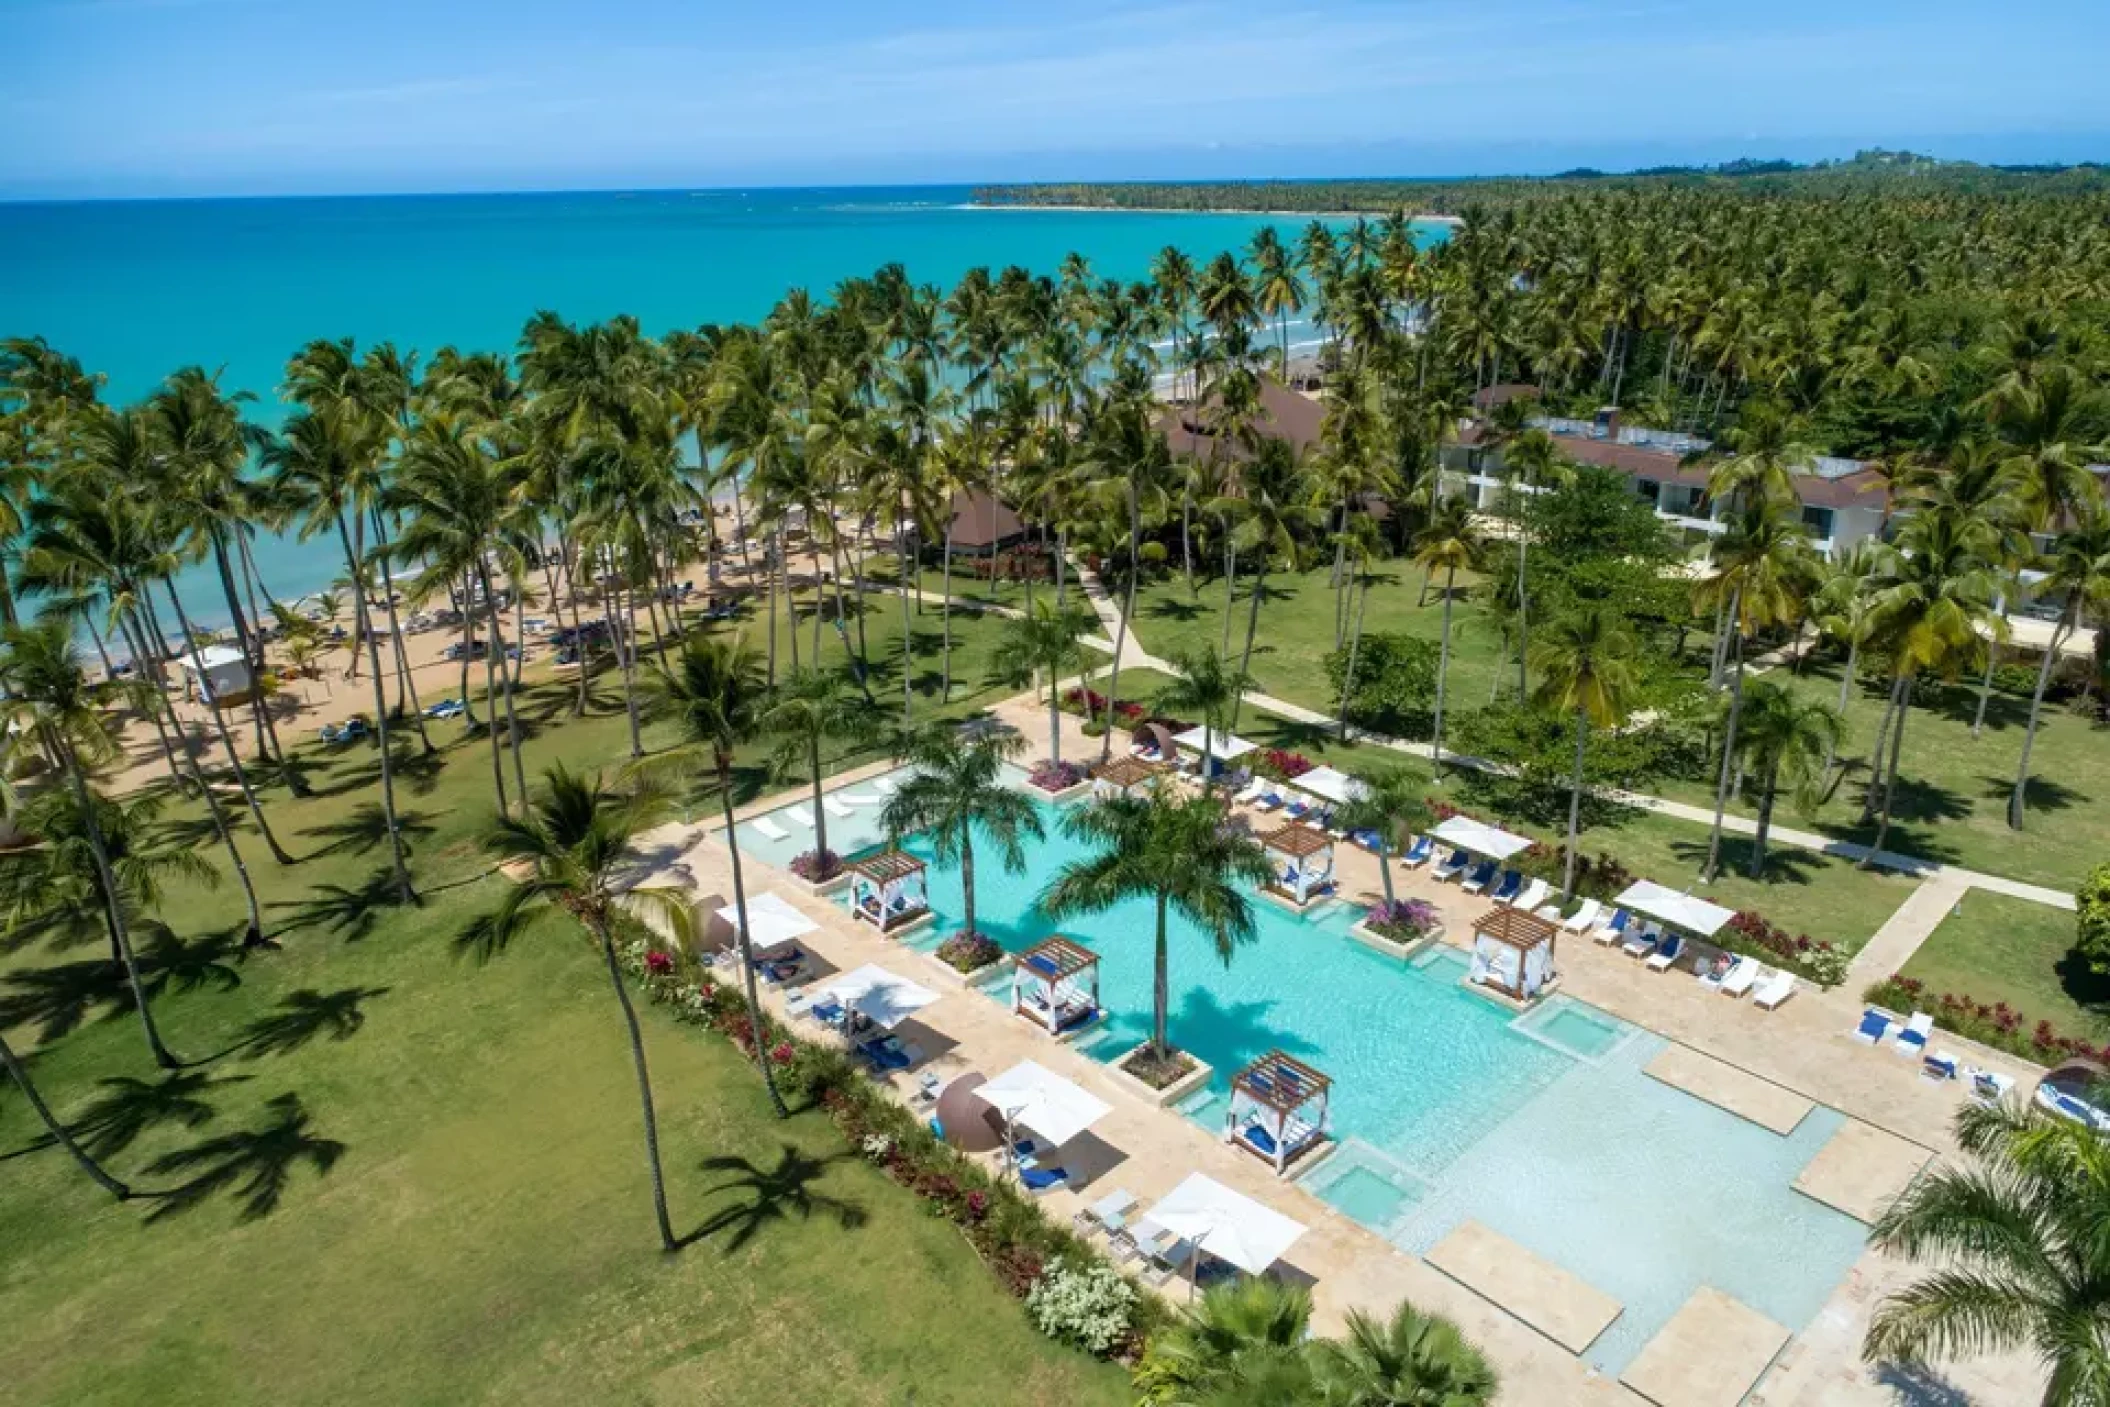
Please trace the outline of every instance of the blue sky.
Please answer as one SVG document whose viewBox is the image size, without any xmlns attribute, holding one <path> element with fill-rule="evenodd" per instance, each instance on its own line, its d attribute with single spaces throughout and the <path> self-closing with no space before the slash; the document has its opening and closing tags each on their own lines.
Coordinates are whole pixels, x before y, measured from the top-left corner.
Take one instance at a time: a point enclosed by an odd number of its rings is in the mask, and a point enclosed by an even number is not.
<svg viewBox="0 0 2110 1407">
<path fill-rule="evenodd" d="M 1050 5 L 842 0 L 736 5 L 694 0 L 0 0 L 9 55 L 0 71 L 0 198 L 754 184 L 904 183 L 1015 179 L 1476 174 L 1766 155 L 1812 158 L 1886 144 L 1992 161 L 2110 158 L 2109 5 L 2105 0 L 1778 0 L 1755 6 L 1703 0 L 1439 0 L 1306 4 L 1293 0 L 1066 0 Z"/>
</svg>

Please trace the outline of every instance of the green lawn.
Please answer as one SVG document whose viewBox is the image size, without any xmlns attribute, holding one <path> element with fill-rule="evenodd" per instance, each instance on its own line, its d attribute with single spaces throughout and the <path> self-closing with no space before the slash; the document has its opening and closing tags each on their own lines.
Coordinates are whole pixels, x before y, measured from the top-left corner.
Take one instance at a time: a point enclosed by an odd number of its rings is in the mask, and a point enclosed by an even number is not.
<svg viewBox="0 0 2110 1407">
<path fill-rule="evenodd" d="M 2110 734 L 2062 708 L 2047 706 L 2036 744 L 2026 830 L 2019 835 L 2006 826 L 2005 809 L 2020 753 L 2029 700 L 1995 691 L 1981 737 L 1971 737 L 1975 687 L 1953 689 L 1936 707 L 1915 707 L 1908 717 L 1895 813 L 1886 849 L 2070 890 L 2110 852 Z M 1777 822 L 1864 842 L 1873 839 L 1874 827 L 1859 824 L 1861 801 L 1873 740 L 1885 702 L 1881 688 L 1851 690 L 1848 711 L 1847 777 L 1813 822 L 1782 806 Z M 1839 677 L 1835 663 L 1814 661 L 1797 685 L 1836 703 Z M 1711 801 L 1711 789 L 1701 784 L 1665 784 L 1666 794 L 1698 802 Z M 1783 668 L 1767 676 L 1790 681 L 1796 678 Z"/>
<path fill-rule="evenodd" d="M 1901 975 L 1923 981 L 1934 994 L 1950 992 L 1987 1004 L 2003 1002 L 2029 1017 L 2029 1025 L 2046 1018 L 2062 1033 L 2100 1040 L 2110 1037 L 2110 983 L 2089 973 L 2072 954 L 2076 917 L 2070 912 L 2002 895 L 1973 890 L 1960 903 L 1905 965 Z"/>
<path fill-rule="evenodd" d="M 0 1316 L 12 1327 L 0 1363 L 10 1402 L 199 1404 L 545 1402 L 1126 1402 L 1125 1376 L 1041 1339 L 953 1229 L 845 1151 L 817 1111 L 776 1123 L 750 1073 L 717 1038 L 645 1012 L 674 1220 L 685 1235 L 728 1213 L 732 1221 L 668 1258 L 656 1249 L 626 1045 L 604 972 L 577 933 L 551 918 L 485 968 L 455 957 L 451 937 L 499 896 L 473 840 L 491 810 L 488 753 L 449 724 L 438 763 L 414 768 L 402 801 L 426 905 L 407 912 L 383 904 L 372 753 L 361 748 L 319 760 L 312 799 L 267 798 L 273 824 L 301 863 L 283 870 L 249 847 L 278 951 L 245 957 L 231 950 L 240 904 L 232 890 L 174 885 L 163 907 L 181 946 L 159 950 L 157 1013 L 211 1117 L 195 1129 L 156 1123 L 109 1162 L 143 1189 L 180 1180 L 148 1166 L 163 1153 L 272 1122 L 275 1099 L 296 1095 L 309 1123 L 271 1144 L 284 1157 L 325 1139 L 340 1147 L 327 1172 L 298 1159 L 268 1212 L 237 1187 L 152 1221 L 162 1202 L 113 1205 L 54 1150 L 37 1146 L 35 1120 L 11 1088 L 0 1099 Z M 16 1041 L 40 1047 L 34 1073 L 62 1116 L 78 1119 L 113 1077 L 155 1081 L 132 1019 L 112 1006 L 107 963 L 88 950 L 18 952 L 4 961 Z M 619 695 L 604 676 L 592 716 L 567 722 L 562 684 L 532 691 L 529 765 L 614 763 L 627 749 Z M 355 1017 L 270 1055 L 244 1043 L 306 992 Z M 703 1166 L 730 1157 L 772 1174 L 762 1199 L 740 1172 Z M 742 1239 L 740 1208 L 771 1211 Z M 167 821 L 196 828 L 197 814 L 176 807 Z"/>
</svg>

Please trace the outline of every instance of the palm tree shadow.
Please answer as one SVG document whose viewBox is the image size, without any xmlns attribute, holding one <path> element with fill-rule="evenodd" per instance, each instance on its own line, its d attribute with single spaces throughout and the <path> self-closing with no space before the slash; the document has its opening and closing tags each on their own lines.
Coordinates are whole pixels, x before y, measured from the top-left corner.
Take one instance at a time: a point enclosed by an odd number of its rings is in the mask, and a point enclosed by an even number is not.
<svg viewBox="0 0 2110 1407">
<path fill-rule="evenodd" d="M 356 942 L 370 935 L 383 915 L 395 907 L 398 897 L 391 866 L 383 864 L 354 887 L 325 883 L 317 885 L 311 897 L 302 900 L 272 902 L 271 909 L 290 911 L 291 917 L 283 932 L 293 932 L 316 926 L 343 937 L 346 942 Z"/>
<path fill-rule="evenodd" d="M 1807 886 L 1827 867 L 1846 862 L 1829 858 L 1819 853 L 1769 842 L 1759 882 Z M 1747 878 L 1754 838 L 1724 832 L 1720 857 L 1722 874 Z M 1705 866 L 1710 844 L 1706 839 L 1681 838 L 1670 841 L 1669 849 L 1674 856 L 1697 872 Z"/>
<path fill-rule="evenodd" d="M 2062 811 L 2090 801 L 2091 797 L 2049 777 L 2033 774 L 2025 785 L 2025 809 L 2048 811 Z M 2013 778 L 1984 777 L 1980 779 L 1984 788 L 1982 795 L 1986 799 L 2005 803 L 2012 794 Z"/>
<path fill-rule="evenodd" d="M 245 1058 L 292 1054 L 326 1034 L 334 1043 L 348 1040 L 362 1028 L 366 1018 L 363 1003 L 386 994 L 392 989 L 354 986 L 325 994 L 305 987 L 281 998 L 277 1009 L 248 1023 L 239 1039 L 208 1060 L 239 1053 Z"/>
<path fill-rule="evenodd" d="M 795 1218 L 804 1221 L 819 1213 L 833 1217 L 844 1231 L 861 1227 L 868 1218 L 861 1205 L 821 1192 L 814 1186 L 831 1164 L 851 1158 L 848 1151 L 817 1158 L 788 1143 L 781 1145 L 775 1165 L 764 1169 L 745 1156 L 725 1155 L 704 1159 L 700 1166 L 707 1171 L 733 1174 L 708 1191 L 741 1194 L 743 1198 L 714 1212 L 680 1243 L 685 1245 L 726 1232 L 730 1234 L 722 1252 L 728 1256 L 742 1248 L 770 1225 Z"/>
<path fill-rule="evenodd" d="M 113 1019 L 131 1010 L 130 992 L 121 968 L 107 957 L 69 962 L 9 973 L 4 979 L 5 991 L 0 994 L 0 1027 L 33 1024 L 39 1044 L 49 1043 L 75 1031 L 98 1007 L 109 1007 L 103 1019 Z"/>
<path fill-rule="evenodd" d="M 227 992 L 241 985 L 241 975 L 227 960 L 240 960 L 242 931 L 230 930 L 186 940 L 163 928 L 153 933 L 136 951 L 150 1001 L 171 993 L 184 994 L 206 990 Z"/>
<path fill-rule="evenodd" d="M 1267 1051 L 1279 1049 L 1293 1055 L 1318 1054 L 1316 1046 L 1290 1029 L 1271 1024 L 1266 1018 L 1276 1003 L 1266 1000 L 1241 1002 L 1226 1006 L 1205 986 L 1188 989 L 1171 1021 L 1176 1042 L 1227 1075 L 1233 1075 Z M 1180 1038 L 1206 1032 L 1206 1039 L 1192 1040 Z"/>
<path fill-rule="evenodd" d="M 150 1224 L 182 1214 L 223 1193 L 238 1201 L 240 1222 L 256 1221 L 276 1210 L 296 1169 L 305 1162 L 318 1176 L 329 1173 L 347 1150 L 345 1143 L 313 1133 L 310 1117 L 297 1094 L 288 1091 L 268 1102 L 269 1119 L 260 1127 L 216 1136 L 153 1160 L 147 1171 L 156 1175 L 189 1175 L 187 1180 L 167 1190 L 148 1194 L 159 1202 L 146 1218 Z"/>
<path fill-rule="evenodd" d="M 387 841 L 388 831 L 385 810 L 377 800 L 360 804 L 340 820 L 301 830 L 300 835 L 321 838 L 324 842 L 308 853 L 310 859 L 348 853 L 365 854 Z M 420 812 L 398 812 L 397 830 L 404 837 L 407 850 L 415 839 L 431 836 L 435 828 Z"/>
<path fill-rule="evenodd" d="M 1191 623 L 1214 614 L 1215 607 L 1202 601 L 1188 601 L 1173 597 L 1164 597 L 1150 603 L 1139 611 L 1140 615 L 1150 619 L 1159 619 L 1182 623 Z"/>
<path fill-rule="evenodd" d="M 99 1082 L 102 1092 L 83 1108 L 67 1128 L 96 1159 L 109 1159 L 123 1152 L 144 1134 L 168 1124 L 194 1130 L 214 1118 L 217 1110 L 204 1096 L 215 1090 L 247 1081 L 248 1076 L 214 1077 L 196 1070 L 178 1070 L 149 1081 L 126 1076 L 106 1077 Z M 14 1158 L 55 1146 L 56 1140 L 46 1134 L 0 1158 Z"/>
</svg>

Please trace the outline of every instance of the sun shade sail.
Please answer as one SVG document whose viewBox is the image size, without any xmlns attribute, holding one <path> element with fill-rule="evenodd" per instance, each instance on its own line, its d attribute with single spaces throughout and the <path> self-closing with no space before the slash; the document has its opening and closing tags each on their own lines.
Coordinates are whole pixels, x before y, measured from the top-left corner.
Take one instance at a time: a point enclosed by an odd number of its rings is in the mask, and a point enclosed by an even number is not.
<svg viewBox="0 0 2110 1407">
<path fill-rule="evenodd" d="M 1231 761 L 1256 749 L 1257 745 L 1243 738 L 1217 730 L 1210 734 L 1208 741 L 1211 753 L 1218 761 Z M 1178 746 L 1198 752 L 1203 750 L 1205 728 L 1195 727 L 1177 735 L 1174 740 Z"/>
<path fill-rule="evenodd" d="M 826 991 L 838 1001 L 879 1026 L 891 1030 L 915 1012 L 939 1000 L 940 994 L 877 965 L 866 965 L 828 983 Z"/>
<path fill-rule="evenodd" d="M 1331 767 L 1321 765 L 1291 780 L 1289 786 L 1337 804 L 1346 804 L 1362 795 L 1366 789 L 1363 783 Z"/>
<path fill-rule="evenodd" d="M 1494 860 L 1504 860 L 1532 845 L 1528 838 L 1516 835 L 1463 816 L 1453 816 L 1437 825 L 1431 833 L 1437 841 L 1467 850 Z"/>
<path fill-rule="evenodd" d="M 1308 1227 L 1202 1174 L 1193 1173 L 1149 1211 L 1150 1220 L 1208 1253 L 1253 1274 L 1262 1274 L 1304 1234 Z"/>
<path fill-rule="evenodd" d="M 1701 938 L 1710 937 L 1736 916 L 1733 911 L 1707 901 L 1674 891 L 1650 881 L 1637 881 L 1616 897 L 1615 904 L 1641 913 Z"/>
<path fill-rule="evenodd" d="M 976 1093 L 1015 1126 L 1021 1127 L 1059 1147 L 1085 1131 L 1110 1111 L 1110 1106 L 1081 1087 L 1032 1061 L 1023 1061 L 980 1087 Z"/>
<path fill-rule="evenodd" d="M 818 925 L 774 892 L 766 892 L 748 899 L 749 941 L 756 948 L 769 947 L 818 930 Z M 717 910 L 717 916 L 739 933 L 739 913 L 733 905 L 727 905 Z"/>
</svg>

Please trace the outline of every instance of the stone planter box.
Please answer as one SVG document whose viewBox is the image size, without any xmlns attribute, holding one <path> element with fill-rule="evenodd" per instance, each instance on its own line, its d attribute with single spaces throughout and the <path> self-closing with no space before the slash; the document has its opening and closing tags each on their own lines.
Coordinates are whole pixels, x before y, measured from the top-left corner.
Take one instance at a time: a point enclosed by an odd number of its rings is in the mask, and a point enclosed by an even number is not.
<svg viewBox="0 0 2110 1407">
<path fill-rule="evenodd" d="M 1410 943 L 1403 943 L 1384 935 L 1362 921 L 1358 921 L 1349 931 L 1352 938 L 1386 955 L 1408 960 L 1443 941 L 1446 933 L 1446 927 L 1440 923 L 1421 938 Z"/>
<path fill-rule="evenodd" d="M 1196 1068 L 1163 1090 L 1154 1087 L 1127 1071 L 1125 1062 L 1149 1046 L 1146 1040 L 1106 1065 L 1107 1073 L 1120 1085 L 1147 1101 L 1161 1107 L 1172 1105 L 1205 1087 L 1213 1076 L 1213 1068 L 1190 1053 L 1183 1052 Z"/>
<path fill-rule="evenodd" d="M 980 967 L 964 973 L 939 958 L 933 950 L 918 954 L 948 984 L 961 987 L 975 987 L 1008 969 L 1012 961 L 1008 954 Z"/>
<path fill-rule="evenodd" d="M 852 872 L 846 866 L 835 875 L 825 880 L 815 881 L 804 880 L 795 875 L 790 876 L 794 881 L 804 886 L 807 892 L 817 897 L 827 897 L 835 895 L 848 887 L 852 878 Z"/>
<path fill-rule="evenodd" d="M 1082 781 L 1060 791 L 1051 792 L 1029 782 L 1024 787 L 1028 794 L 1059 804 L 1090 794 L 1093 787 L 1092 779 L 1088 777 Z"/>
</svg>

